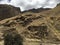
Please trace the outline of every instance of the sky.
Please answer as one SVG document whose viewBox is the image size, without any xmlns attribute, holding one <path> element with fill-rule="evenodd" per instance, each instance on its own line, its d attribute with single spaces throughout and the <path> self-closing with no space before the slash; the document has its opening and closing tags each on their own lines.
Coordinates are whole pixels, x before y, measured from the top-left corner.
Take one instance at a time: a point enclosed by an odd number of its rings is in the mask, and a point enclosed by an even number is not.
<svg viewBox="0 0 60 45">
<path fill-rule="evenodd" d="M 60 0 L 0 0 L 0 4 L 5 4 L 12 5 L 16 7 L 20 7 L 21 11 L 23 11 L 35 8 L 35 9 L 43 7 L 41 8 L 52 8 L 56 7 L 57 4 L 60 3 Z"/>
</svg>

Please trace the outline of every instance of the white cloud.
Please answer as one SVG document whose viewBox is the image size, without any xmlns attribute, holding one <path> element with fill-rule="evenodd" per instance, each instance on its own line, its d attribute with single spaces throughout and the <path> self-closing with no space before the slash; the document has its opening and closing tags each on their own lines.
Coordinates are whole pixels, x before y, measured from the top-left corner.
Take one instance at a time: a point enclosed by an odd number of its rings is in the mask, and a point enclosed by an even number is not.
<svg viewBox="0 0 60 45">
<path fill-rule="evenodd" d="M 28 10 L 34 8 L 36 9 L 41 7 L 46 8 L 52 8 L 56 7 L 57 4 L 60 3 L 60 0 L 10 0 L 12 1 L 6 0 L 1 0 L 0 3 L 1 4 L 8 4 L 12 5 L 16 7 L 20 7 L 21 11 Z"/>
</svg>

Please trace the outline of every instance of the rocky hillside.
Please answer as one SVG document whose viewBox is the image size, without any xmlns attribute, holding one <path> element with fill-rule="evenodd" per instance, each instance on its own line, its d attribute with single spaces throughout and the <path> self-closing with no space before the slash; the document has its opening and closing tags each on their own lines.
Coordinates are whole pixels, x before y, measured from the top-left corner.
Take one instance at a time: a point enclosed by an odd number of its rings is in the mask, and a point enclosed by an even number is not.
<svg viewBox="0 0 60 45">
<path fill-rule="evenodd" d="M 1 4 L 0 5 L 0 20 L 2 20 L 6 18 L 12 17 L 19 14 L 20 13 L 20 9 L 13 6 L 4 4 L 5 5 Z"/>
<path fill-rule="evenodd" d="M 6 36 L 6 34 L 9 34 L 11 31 L 12 33 L 15 29 L 15 32 L 19 34 L 20 36 L 21 34 L 21 38 L 22 36 L 24 40 L 31 41 L 40 41 L 41 40 L 43 42 L 58 43 L 60 43 L 60 5 L 59 5 L 53 9 L 46 10 L 41 12 L 36 13 L 29 11 L 31 12 L 27 11 L 25 12 L 16 16 L 2 20 L 1 22 L 0 20 L 0 32 L 4 35 Z M 11 30 L 10 32 L 8 31 Z M 1 37 L 2 37 L 2 36 L 1 35 Z M 4 37 L 5 36 L 3 36 L 3 37 Z M 8 33 L 8 32 L 9 32 L 9 33 Z"/>
</svg>

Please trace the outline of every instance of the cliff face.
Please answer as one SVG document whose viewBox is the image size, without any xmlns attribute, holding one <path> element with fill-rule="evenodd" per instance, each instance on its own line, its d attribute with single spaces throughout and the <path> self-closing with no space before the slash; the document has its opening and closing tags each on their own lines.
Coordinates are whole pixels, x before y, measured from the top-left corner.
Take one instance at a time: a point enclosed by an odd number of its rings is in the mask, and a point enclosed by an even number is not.
<svg viewBox="0 0 60 45">
<path fill-rule="evenodd" d="M 20 9 L 10 5 L 6 5 L 0 4 L 0 20 L 2 20 L 6 18 L 12 17 L 19 14 L 20 13 Z"/>
</svg>

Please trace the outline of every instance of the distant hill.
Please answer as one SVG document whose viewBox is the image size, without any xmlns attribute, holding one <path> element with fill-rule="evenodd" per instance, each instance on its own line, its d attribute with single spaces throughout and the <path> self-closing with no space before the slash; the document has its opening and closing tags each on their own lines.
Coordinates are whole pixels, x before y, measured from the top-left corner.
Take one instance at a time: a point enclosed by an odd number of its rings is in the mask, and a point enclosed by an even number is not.
<svg viewBox="0 0 60 45">
<path fill-rule="evenodd" d="M 34 9 L 27 10 L 22 12 L 22 13 L 29 12 L 37 13 L 45 11 L 50 10 L 50 8 L 47 8 L 43 9 L 45 8 L 40 8 L 36 9 L 32 8 Z"/>
</svg>

